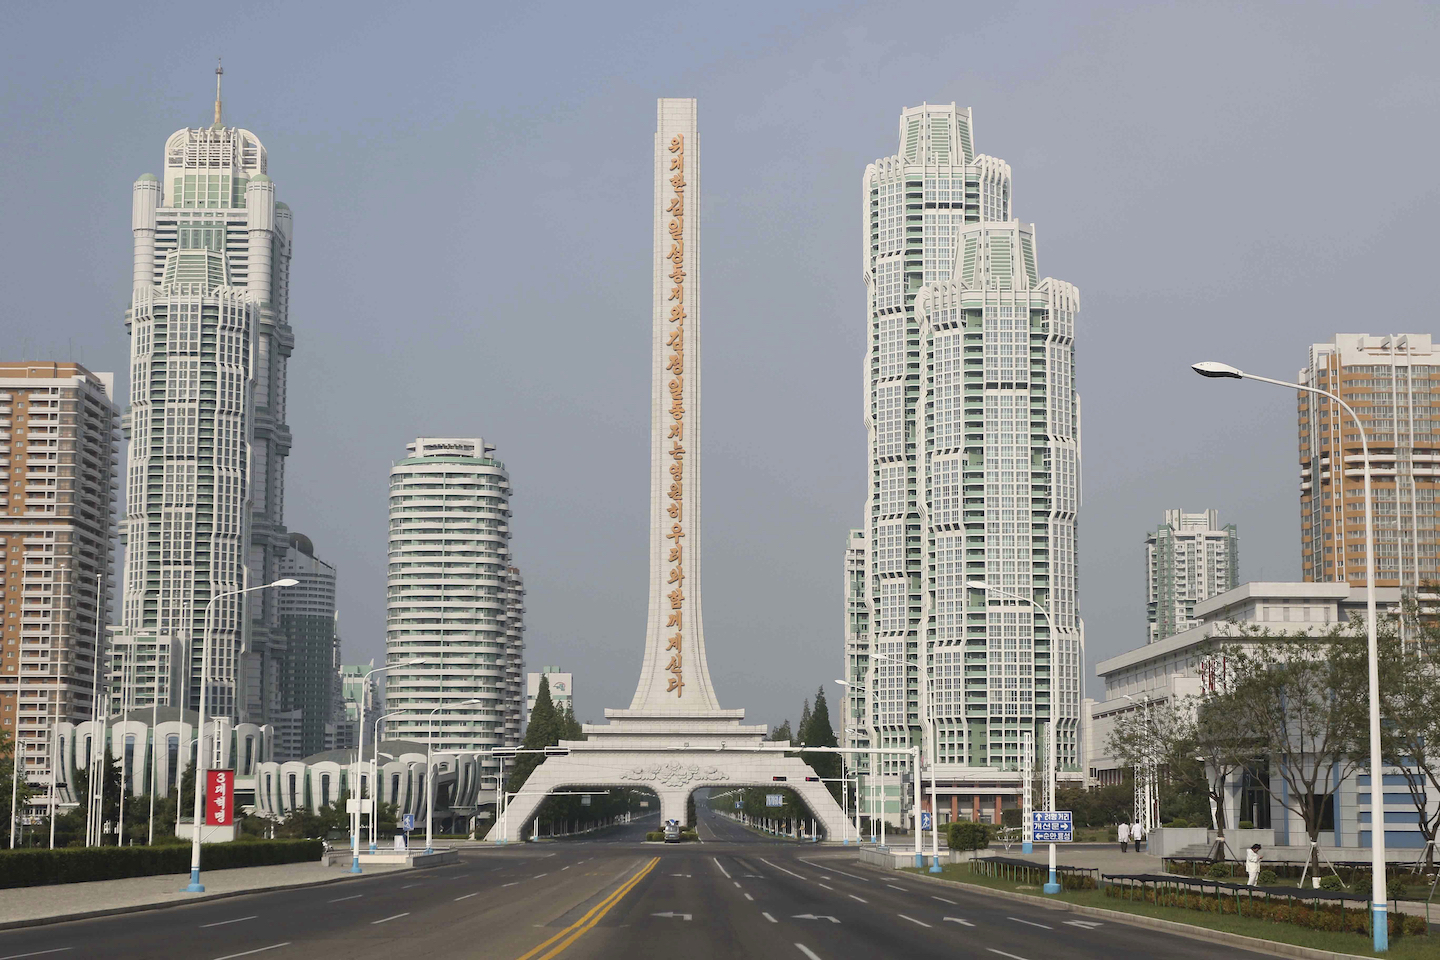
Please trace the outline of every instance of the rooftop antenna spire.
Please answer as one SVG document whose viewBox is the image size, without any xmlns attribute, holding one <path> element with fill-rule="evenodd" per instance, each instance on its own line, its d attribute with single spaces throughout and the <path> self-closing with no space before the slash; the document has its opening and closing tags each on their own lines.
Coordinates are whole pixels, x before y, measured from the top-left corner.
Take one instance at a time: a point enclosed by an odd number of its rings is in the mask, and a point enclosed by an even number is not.
<svg viewBox="0 0 1440 960">
<path fill-rule="evenodd" d="M 223 75 L 223 67 L 221 64 L 221 58 L 217 57 L 216 80 L 216 94 L 214 108 L 214 124 L 218 127 L 221 123 L 221 113 L 222 109 L 221 92 L 221 79 Z"/>
</svg>

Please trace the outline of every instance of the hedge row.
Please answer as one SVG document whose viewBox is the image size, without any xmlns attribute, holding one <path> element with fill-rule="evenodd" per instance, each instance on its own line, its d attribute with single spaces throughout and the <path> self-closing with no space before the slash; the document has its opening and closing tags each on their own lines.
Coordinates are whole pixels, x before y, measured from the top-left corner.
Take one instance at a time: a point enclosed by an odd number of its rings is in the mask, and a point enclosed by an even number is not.
<svg viewBox="0 0 1440 960">
<path fill-rule="evenodd" d="M 1352 909 L 1342 909 L 1339 904 L 1298 900 L 1270 900 L 1247 897 L 1226 897 L 1204 896 L 1192 893 L 1158 891 L 1151 889 L 1143 891 L 1143 900 L 1160 905 L 1264 919 L 1329 932 L 1351 932 L 1369 935 L 1369 904 L 1363 903 Z M 1389 936 L 1395 938 L 1404 935 L 1424 935 L 1428 932 L 1425 917 L 1391 912 L 1388 916 Z M 1114 884 L 1106 886 L 1106 896 L 1128 899 L 1142 899 L 1139 891 Z"/>
<path fill-rule="evenodd" d="M 191 848 L 187 845 L 40 849 L 26 848 L 0 852 L 0 888 L 32 886 L 145 876 L 189 873 Z M 202 844 L 202 870 L 208 870 L 314 861 L 319 861 L 324 845 L 320 840 L 274 840 Z"/>
</svg>

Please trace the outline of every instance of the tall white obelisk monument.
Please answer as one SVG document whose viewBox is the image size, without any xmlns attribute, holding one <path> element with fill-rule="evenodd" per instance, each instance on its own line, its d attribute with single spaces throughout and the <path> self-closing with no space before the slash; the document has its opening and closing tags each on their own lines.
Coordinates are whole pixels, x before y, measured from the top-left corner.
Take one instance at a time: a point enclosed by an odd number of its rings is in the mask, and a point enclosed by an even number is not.
<svg viewBox="0 0 1440 960">
<path fill-rule="evenodd" d="M 630 709 L 650 714 L 711 712 L 720 708 L 707 669 L 702 628 L 700 586 L 700 338 L 699 145 L 695 99 L 659 99 L 654 149 L 654 208 L 649 615 L 641 677 Z"/>
<path fill-rule="evenodd" d="M 843 812 L 808 765 L 765 739 L 765 725 L 743 725 L 744 710 L 720 708 L 709 677 L 701 620 L 700 559 L 699 165 L 696 100 L 660 99 L 655 139 L 654 172 L 655 195 L 653 256 L 649 612 L 639 685 L 628 709 L 605 709 L 606 724 L 585 724 L 585 741 L 562 741 L 563 756 L 550 756 L 535 770 L 498 819 L 489 837 L 502 842 L 518 836 L 548 794 L 567 788 L 603 786 L 651 788 L 659 795 L 662 818 L 685 819 L 688 797 L 697 787 L 767 786 L 782 780 L 799 795 L 830 837 L 841 837 L 846 826 Z"/>
</svg>

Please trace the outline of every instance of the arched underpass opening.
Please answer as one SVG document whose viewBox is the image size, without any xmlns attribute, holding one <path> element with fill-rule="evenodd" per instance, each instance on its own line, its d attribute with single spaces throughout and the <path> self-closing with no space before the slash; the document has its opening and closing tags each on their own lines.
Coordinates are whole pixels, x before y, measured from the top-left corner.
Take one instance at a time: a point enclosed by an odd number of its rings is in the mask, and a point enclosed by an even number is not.
<svg viewBox="0 0 1440 960">
<path fill-rule="evenodd" d="M 586 835 L 616 825 L 642 821 L 646 818 L 659 816 L 661 799 L 654 791 L 643 787 L 588 786 L 567 786 L 548 795 L 519 834 L 522 839 L 557 838 Z M 516 825 L 511 824 L 510 829 L 516 831 Z"/>
</svg>

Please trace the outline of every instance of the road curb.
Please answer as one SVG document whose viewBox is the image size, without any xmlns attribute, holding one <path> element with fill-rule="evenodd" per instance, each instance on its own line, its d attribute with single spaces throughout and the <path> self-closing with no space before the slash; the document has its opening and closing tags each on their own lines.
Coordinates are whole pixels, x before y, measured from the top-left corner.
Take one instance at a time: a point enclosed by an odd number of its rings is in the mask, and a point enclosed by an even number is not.
<svg viewBox="0 0 1440 960">
<path fill-rule="evenodd" d="M 207 894 L 181 900 L 163 901 L 61 915 L 0 922 L 0 931 L 142 912 L 261 893 L 309 888 L 362 879 L 364 875 L 348 875 L 294 884 L 284 884 Z"/>
<path fill-rule="evenodd" d="M 1210 929 L 1180 922 L 1054 900 L 1015 892 L 1005 891 L 898 870 L 893 870 L 909 878 L 983 895 L 1036 905 L 1055 912 L 1070 912 L 1088 916 L 1099 917 L 1130 925 L 1172 933 L 1192 939 L 1243 948 L 1296 960 L 1370 960 L 1359 955 L 1322 950 Z M 873 866 L 858 860 L 858 866 Z"/>
</svg>

